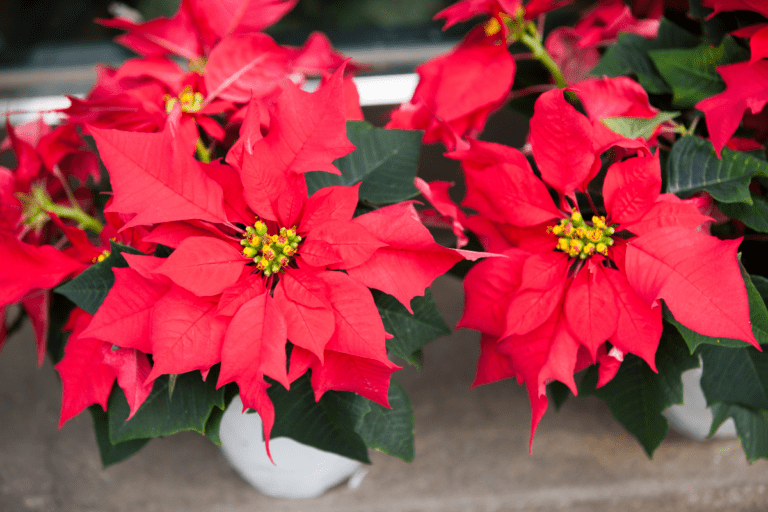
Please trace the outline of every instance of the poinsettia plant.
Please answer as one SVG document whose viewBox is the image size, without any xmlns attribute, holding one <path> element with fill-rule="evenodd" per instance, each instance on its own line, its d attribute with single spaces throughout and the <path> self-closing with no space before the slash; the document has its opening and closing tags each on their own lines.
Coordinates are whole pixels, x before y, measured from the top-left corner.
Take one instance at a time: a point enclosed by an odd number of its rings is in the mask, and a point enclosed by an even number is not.
<svg viewBox="0 0 768 512">
<path fill-rule="evenodd" d="M 255 0 L 213 3 L 184 0 L 173 18 L 137 23 L 118 18 L 101 23 L 128 31 L 118 40 L 141 55 L 116 68 L 97 68 L 98 82 L 85 98 L 71 98 L 62 123 L 53 128 L 40 121 L 16 127 L 6 123 L 8 138 L 3 148 L 14 151 L 16 168 L 0 168 L 0 238 L 2 309 L 0 343 L 6 339 L 6 307 L 18 303 L 35 326 L 39 364 L 49 352 L 63 381 L 60 425 L 89 408 L 104 464 L 121 461 L 154 438 L 192 429 L 217 442 L 222 413 L 235 395 L 261 416 L 268 454 L 270 437 L 290 436 L 306 444 L 368 462 L 368 447 L 408 460 L 413 458 L 413 416 L 407 394 L 390 376 L 401 368 L 391 357 L 420 366 L 422 346 L 449 332 L 428 291 L 433 280 L 461 261 L 483 255 L 437 245 L 410 200 L 418 194 L 414 182 L 422 135 L 417 132 L 376 128 L 364 121 L 352 75 L 359 67 L 334 49 L 323 35 L 315 32 L 301 49 L 279 45 L 262 31 L 295 6 L 295 1 Z M 312 75 L 320 81 L 313 93 L 300 89 Z"/>
<path fill-rule="evenodd" d="M 599 0 L 581 9 L 567 0 L 462 0 L 435 15 L 448 27 L 462 21 L 474 26 L 451 51 L 417 67 L 420 80 L 411 100 L 393 112 L 388 127 L 424 130 L 424 142 L 444 144 L 447 157 L 460 162 L 465 188 L 464 198 L 450 197 L 451 183 L 416 181 L 421 192 L 457 236 L 457 247 L 474 246 L 505 257 L 479 260 L 464 276 L 465 310 L 458 327 L 480 330 L 480 352 L 474 386 L 514 377 L 527 388 L 532 408 L 531 439 L 551 399 L 558 407 L 569 395 L 593 394 L 605 400 L 616 418 L 637 438 L 650 456 L 665 436 L 669 425 L 662 412 L 682 400 L 681 372 L 702 365 L 701 385 L 714 415 L 712 432 L 731 417 L 749 460 L 767 457 L 768 375 L 766 368 L 768 269 L 760 254 L 767 237 L 765 123 L 768 12 L 762 2 L 727 0 Z M 511 108 L 529 119 L 526 146 L 517 149 L 481 139 L 488 116 L 501 108 Z M 575 23 L 554 25 L 548 21 L 569 18 Z"/>
<path fill-rule="evenodd" d="M 768 270 L 759 254 L 768 236 L 766 135 L 768 10 L 756 0 L 597 0 L 586 5 L 568 0 L 461 0 L 435 15 L 447 27 L 465 25 L 467 35 L 450 51 L 416 67 L 420 80 L 411 100 L 393 110 L 385 129 L 364 122 L 352 76 L 361 69 L 316 32 L 300 47 L 281 46 L 263 31 L 293 8 L 298 0 L 182 1 L 175 16 L 140 23 L 121 18 L 100 22 L 125 31 L 117 40 L 140 55 L 115 68 L 97 67 L 97 83 L 85 98 L 72 97 L 59 125 L 6 123 L 7 138 L 0 147 L 16 156 L 14 169 L 0 168 L 0 346 L 26 315 L 34 326 L 39 364 L 49 354 L 63 380 L 60 425 L 89 408 L 104 464 L 122 461 L 153 439 L 188 429 L 217 441 L 222 413 L 236 394 L 263 419 L 265 440 L 282 436 L 366 462 L 369 447 L 409 460 L 413 457 L 413 416 L 406 392 L 395 381 L 400 364 L 421 365 L 421 348 L 450 331 L 435 308 L 428 286 L 450 269 L 464 279 L 466 303 L 459 327 L 481 331 L 475 386 L 513 377 L 527 388 L 532 410 L 531 439 L 551 400 L 558 407 L 569 395 L 598 395 L 650 455 L 668 433 L 663 410 L 682 399 L 681 372 L 702 365 L 702 387 L 714 414 L 713 430 L 732 417 L 748 458 L 767 457 L 768 419 Z M 443 144 L 447 157 L 460 163 L 466 193 L 457 198 L 446 181 L 426 182 L 415 176 L 421 144 Z M 525 146 L 516 149 L 482 138 L 489 116 L 504 107 L 527 118 Z M 437 244 L 425 224 L 455 233 L 456 249 Z M 309 77 L 318 81 L 314 92 L 306 92 Z M 427 206 L 412 201 L 420 192 Z"/>
</svg>

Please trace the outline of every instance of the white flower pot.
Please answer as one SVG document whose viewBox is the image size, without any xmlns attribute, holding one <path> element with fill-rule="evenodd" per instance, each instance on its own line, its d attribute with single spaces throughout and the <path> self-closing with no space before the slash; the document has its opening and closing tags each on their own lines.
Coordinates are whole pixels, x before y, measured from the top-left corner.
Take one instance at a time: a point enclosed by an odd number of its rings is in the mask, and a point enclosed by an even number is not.
<svg viewBox="0 0 768 512">
<path fill-rule="evenodd" d="M 674 405 L 668 408 L 664 413 L 673 429 L 687 437 L 698 440 L 706 440 L 713 421 L 712 411 L 707 406 L 705 397 L 700 385 L 702 371 L 700 367 L 682 372 L 682 377 L 684 400 L 683 405 Z M 736 432 L 733 420 L 729 418 L 721 425 L 712 438 L 736 438 Z"/>
<path fill-rule="evenodd" d="M 308 446 L 288 438 L 278 438 L 270 440 L 270 449 L 275 465 L 270 461 L 267 455 L 263 438 L 261 419 L 257 413 L 246 414 L 242 413 L 242 403 L 239 396 L 234 398 L 222 417 L 220 428 L 221 449 L 232 468 L 261 493 L 272 497 L 294 499 L 317 497 L 332 487 L 348 479 L 350 488 L 357 487 L 367 472 L 360 462 Z"/>
</svg>

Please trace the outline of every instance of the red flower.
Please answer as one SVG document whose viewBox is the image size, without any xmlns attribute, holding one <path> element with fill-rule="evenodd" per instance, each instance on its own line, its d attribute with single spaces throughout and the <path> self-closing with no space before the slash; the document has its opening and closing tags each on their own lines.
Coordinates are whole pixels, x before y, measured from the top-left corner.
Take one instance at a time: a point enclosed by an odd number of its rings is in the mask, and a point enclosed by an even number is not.
<svg viewBox="0 0 768 512">
<path fill-rule="evenodd" d="M 624 353 L 635 353 L 655 369 L 654 357 L 662 329 L 661 299 L 678 321 L 701 334 L 734 338 L 759 346 L 750 328 L 747 294 L 735 254 L 741 239 L 721 241 L 696 229 L 707 219 L 693 204 L 661 192 L 659 158 L 646 152 L 611 165 L 604 176 L 602 208 L 597 212 L 586 188 L 600 166 L 600 156 L 593 151 L 591 122 L 566 102 L 561 89 L 544 93 L 537 102 L 531 124 L 531 144 L 541 179 L 537 178 L 524 156 L 512 148 L 472 140 L 469 149 L 448 154 L 462 161 L 466 173 L 468 190 L 465 204 L 480 213 L 464 222 L 483 239 L 488 250 L 503 251 L 507 258 L 488 259 L 475 266 L 465 279 L 466 307 L 460 326 L 476 329 L 483 333 L 476 385 L 514 376 L 527 386 L 533 409 L 532 435 L 547 406 L 545 384 L 558 379 L 577 393 L 572 374 L 590 363 L 600 363 L 600 385 L 612 378 Z M 551 189 L 557 193 L 558 201 L 552 201 Z"/>
<path fill-rule="evenodd" d="M 153 368 L 148 378 L 207 369 L 221 362 L 220 385 L 236 381 L 245 407 L 258 409 L 268 438 L 275 414 L 267 394 L 267 376 L 286 387 L 310 367 L 317 399 L 328 389 L 352 391 L 388 406 L 389 377 L 398 367 L 386 358 L 386 333 L 369 287 L 391 293 L 409 309 L 411 299 L 463 257 L 459 252 L 438 246 L 420 223 L 412 204 L 395 205 L 352 218 L 358 202 L 357 187 L 325 187 L 308 198 L 304 172 L 319 170 L 339 173 L 331 162 L 355 149 L 346 138 L 341 68 L 313 94 L 305 93 L 289 83 L 276 103 L 268 133 L 262 138 L 249 136 L 260 131 L 260 116 L 249 112 L 241 132 L 250 139 L 241 143 L 233 161 L 238 168 L 220 163 L 204 165 L 192 159 L 170 124 L 160 135 L 91 129 L 110 174 L 115 196 L 110 210 L 135 215 L 126 226 L 157 224 L 146 240 L 176 248 L 168 259 L 126 255 L 130 268 L 117 270 L 115 284 L 84 335 L 153 354 Z M 293 343 L 290 374 L 286 369 L 286 341 Z"/>
</svg>

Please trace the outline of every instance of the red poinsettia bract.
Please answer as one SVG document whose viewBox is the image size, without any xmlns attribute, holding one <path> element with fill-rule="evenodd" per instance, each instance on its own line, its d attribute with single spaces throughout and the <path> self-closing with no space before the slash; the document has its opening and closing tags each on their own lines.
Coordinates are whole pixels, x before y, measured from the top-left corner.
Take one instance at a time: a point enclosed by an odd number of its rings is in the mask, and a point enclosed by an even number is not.
<svg viewBox="0 0 768 512">
<path fill-rule="evenodd" d="M 475 266 L 465 279 L 466 309 L 459 325 L 482 332 L 481 352 L 475 385 L 513 377 L 526 385 L 533 408 L 531 443 L 536 426 L 547 408 L 546 383 L 558 379 L 576 393 L 573 373 L 592 363 L 600 363 L 600 386 L 614 377 L 624 353 L 636 354 L 655 369 L 655 355 L 662 329 L 661 299 L 679 322 L 702 334 L 740 339 L 759 347 L 750 327 L 747 294 L 735 253 L 741 240 L 720 240 L 697 229 L 707 218 L 691 203 L 661 192 L 659 157 L 646 150 L 608 167 L 602 187 L 603 205 L 595 205 L 587 193 L 587 187 L 600 168 L 600 153 L 593 148 L 593 130 L 590 121 L 567 103 L 561 90 L 548 91 L 538 99 L 531 123 L 531 144 L 541 179 L 536 176 L 525 157 L 513 148 L 472 140 L 468 149 L 448 153 L 463 164 L 469 189 L 464 204 L 480 213 L 463 221 L 483 239 L 487 249 L 502 252 L 508 257 L 488 259 Z"/>
<path fill-rule="evenodd" d="M 463 258 L 464 254 L 435 244 L 410 203 L 393 205 L 352 218 L 358 203 L 357 187 L 326 187 L 308 197 L 304 173 L 318 170 L 339 173 L 331 162 L 355 149 L 346 138 L 342 67 L 314 93 L 306 93 L 289 83 L 270 112 L 269 132 L 261 137 L 257 112 L 246 115 L 236 153 L 224 163 L 202 164 L 191 157 L 184 141 L 174 136 L 173 119 L 161 134 L 91 129 L 110 175 L 115 197 L 109 209 L 134 216 L 127 225 L 156 225 L 146 240 L 175 248 L 168 259 L 124 254 L 131 268 L 115 270 L 116 283 L 82 335 L 152 354 L 153 366 L 148 378 L 199 370 L 206 374 L 213 365 L 221 363 L 218 385 L 236 382 L 245 407 L 259 411 L 268 440 L 275 413 L 266 391 L 270 378 L 286 387 L 309 368 L 317 400 L 328 390 L 352 391 L 387 406 L 390 374 L 398 368 L 386 358 L 386 333 L 369 287 L 394 295 L 405 307 L 437 277 Z M 288 372 L 286 342 L 293 344 Z M 259 109 L 257 101 L 248 108 Z"/>
</svg>

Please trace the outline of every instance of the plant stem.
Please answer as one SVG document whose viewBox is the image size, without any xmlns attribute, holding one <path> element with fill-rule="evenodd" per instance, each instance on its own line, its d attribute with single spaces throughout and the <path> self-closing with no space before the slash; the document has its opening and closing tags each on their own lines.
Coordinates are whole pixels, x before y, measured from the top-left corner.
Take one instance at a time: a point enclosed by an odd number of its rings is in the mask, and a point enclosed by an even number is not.
<svg viewBox="0 0 768 512">
<path fill-rule="evenodd" d="M 535 58 L 541 62 L 548 70 L 558 88 L 566 88 L 568 84 L 561 70 L 544 47 L 540 39 L 522 31 L 517 35 L 519 40 L 531 50 Z"/>
<path fill-rule="evenodd" d="M 209 149 L 205 145 L 199 136 L 196 142 L 196 154 L 199 160 L 204 163 L 210 163 L 211 159 L 211 153 Z"/>
<path fill-rule="evenodd" d="M 97 234 L 100 233 L 103 228 L 103 224 L 93 217 L 90 216 L 78 207 L 68 207 L 53 203 L 44 206 L 45 211 L 55 214 L 59 217 L 74 220 L 84 229 L 89 229 Z"/>
</svg>

